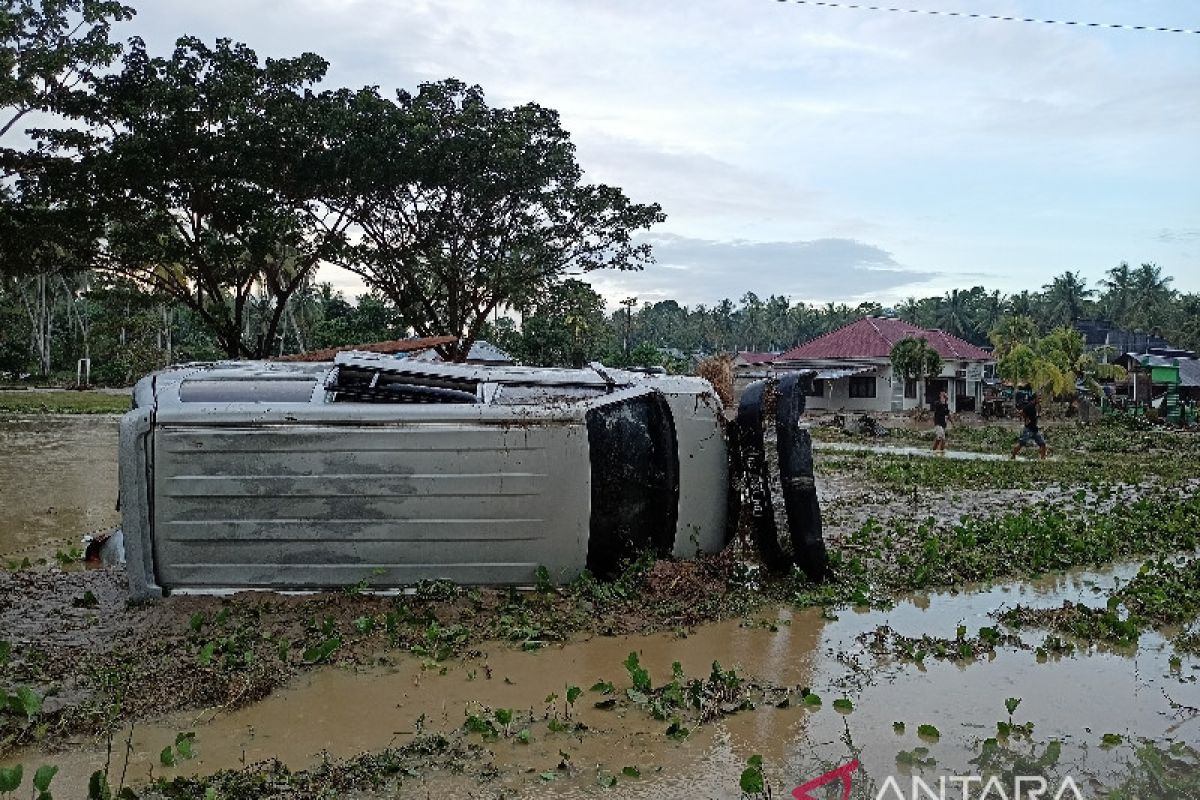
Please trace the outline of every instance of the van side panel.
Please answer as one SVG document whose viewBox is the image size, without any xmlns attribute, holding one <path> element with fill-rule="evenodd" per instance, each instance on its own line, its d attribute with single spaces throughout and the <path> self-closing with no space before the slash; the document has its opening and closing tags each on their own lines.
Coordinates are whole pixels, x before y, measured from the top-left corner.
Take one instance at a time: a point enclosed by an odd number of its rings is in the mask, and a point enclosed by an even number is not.
<svg viewBox="0 0 1200 800">
<path fill-rule="evenodd" d="M 466 584 L 532 584 L 538 564 L 546 566 L 555 580 L 569 580 L 585 566 L 588 531 L 586 526 L 590 489 L 586 471 L 562 466 L 586 462 L 587 436 L 582 424 L 517 426 L 476 422 L 432 423 L 203 425 L 160 421 L 154 436 L 153 546 L 159 581 L 164 588 L 248 588 L 317 589 L 365 583 L 389 588 L 440 577 Z"/>
</svg>

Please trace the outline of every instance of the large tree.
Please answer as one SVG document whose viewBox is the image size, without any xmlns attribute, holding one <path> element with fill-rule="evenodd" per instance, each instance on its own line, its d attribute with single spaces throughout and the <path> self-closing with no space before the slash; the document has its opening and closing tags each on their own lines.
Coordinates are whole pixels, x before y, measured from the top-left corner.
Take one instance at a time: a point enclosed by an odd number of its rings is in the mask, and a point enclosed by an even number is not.
<svg viewBox="0 0 1200 800">
<path fill-rule="evenodd" d="M 422 335 L 450 334 L 458 341 L 441 349 L 444 358 L 462 360 L 494 310 L 504 306 L 527 308 L 568 272 L 579 274 L 602 268 L 639 269 L 652 260 L 649 244 L 634 242 L 635 233 L 665 219 L 658 204 L 634 204 L 615 186 L 586 184 L 572 144 L 555 111 L 531 103 L 510 108 L 489 108 L 481 88 L 453 80 L 423 84 L 415 94 L 399 91 L 396 103 L 378 103 L 372 123 L 360 130 L 364 186 L 350 211 L 362 237 L 344 265 L 396 304 L 406 320 Z"/>
<path fill-rule="evenodd" d="M 272 351 L 289 299 L 311 276 L 320 261 L 333 257 L 343 239 L 349 220 L 324 202 L 333 198 L 344 203 L 345 163 L 340 157 L 349 93 L 314 95 L 309 88 L 323 77 L 328 64 L 315 54 L 260 63 L 255 52 L 243 45 L 219 39 L 214 47 L 185 36 L 169 57 L 150 57 L 140 39 L 132 41 L 120 72 L 95 81 L 92 117 L 95 125 L 85 138 L 73 132 L 45 133 L 46 141 L 78 157 L 76 181 L 106 225 L 98 268 L 135 281 L 191 309 L 209 328 L 229 357 L 263 357 Z"/>
<path fill-rule="evenodd" d="M 79 102 L 94 71 L 108 66 L 120 51 L 120 46 L 109 39 L 112 23 L 132 18 L 135 12 L 130 6 L 108 0 L 5 0 L 0 10 L 0 137 L 9 132 L 30 112 L 38 111 L 71 114 L 73 105 Z"/>
</svg>

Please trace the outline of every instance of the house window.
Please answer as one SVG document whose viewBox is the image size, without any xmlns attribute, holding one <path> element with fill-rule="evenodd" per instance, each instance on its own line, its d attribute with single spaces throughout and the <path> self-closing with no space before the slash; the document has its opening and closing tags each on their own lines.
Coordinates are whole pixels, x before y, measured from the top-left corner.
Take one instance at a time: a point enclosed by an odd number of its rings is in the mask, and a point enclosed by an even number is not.
<svg viewBox="0 0 1200 800">
<path fill-rule="evenodd" d="M 875 377 L 851 377 L 849 380 L 849 398 L 876 398 L 876 394 L 877 382 Z"/>
<path fill-rule="evenodd" d="M 806 396 L 811 397 L 824 397 L 825 391 L 825 379 L 814 379 L 811 384 L 811 388 L 806 392 Z"/>
<path fill-rule="evenodd" d="M 906 379 L 904 386 L 904 397 L 908 399 L 915 399 L 917 396 L 917 381 L 913 379 Z"/>
</svg>

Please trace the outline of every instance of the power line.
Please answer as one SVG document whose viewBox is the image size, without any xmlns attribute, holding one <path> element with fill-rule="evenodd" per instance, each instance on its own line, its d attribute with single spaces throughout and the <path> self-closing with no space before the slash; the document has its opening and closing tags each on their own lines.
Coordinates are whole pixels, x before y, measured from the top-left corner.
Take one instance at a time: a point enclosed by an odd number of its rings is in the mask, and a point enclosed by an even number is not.
<svg viewBox="0 0 1200 800">
<path fill-rule="evenodd" d="M 817 0 L 777 0 L 782 3 L 790 2 L 802 5 L 860 10 L 879 11 L 921 15 L 968 18 L 984 20 L 1070 26 L 1109 29 L 1118 29 L 1155 32 L 1189 34 L 1200 34 L 1200 30 L 1193 29 L 1109 23 L 1086 22 L 1071 20 L 1061 20 L 1034 18 L 939 10 L 901 8 L 836 2 L 824 2 Z"/>
</svg>

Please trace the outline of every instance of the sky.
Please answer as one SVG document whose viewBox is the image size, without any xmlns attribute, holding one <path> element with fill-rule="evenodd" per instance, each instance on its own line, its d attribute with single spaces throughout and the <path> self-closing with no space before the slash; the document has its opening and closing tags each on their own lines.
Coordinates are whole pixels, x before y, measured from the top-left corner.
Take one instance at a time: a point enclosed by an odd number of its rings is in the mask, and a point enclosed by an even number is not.
<svg viewBox="0 0 1200 800">
<path fill-rule="evenodd" d="M 641 272 L 596 271 L 585 276 L 613 307 L 622 297 L 710 304 L 751 292 L 813 303 L 876 301 L 885 305 L 978 284 L 1007 293 L 1040 289 L 1054 274 L 1078 269 L 1092 286 L 1120 261 L 1158 263 L 1181 291 L 1200 291 L 1200 35 L 994 21 L 853 9 L 775 0 L 393 0 L 132 0 L 139 16 L 118 31 L 143 37 L 152 51 L 166 54 L 179 34 L 244 41 L 265 58 L 315 51 L 330 61 L 327 87 L 377 85 L 387 93 L 452 76 L 482 87 L 494 107 L 534 101 L 559 111 L 589 180 L 621 186 L 634 201 L 661 203 L 668 220 L 647 233 L 658 262 Z M 1200 29 L 1200 1 L 1186 0 L 896 0 L 906 8 Z M 342 270 L 326 266 L 319 276 L 353 296 L 362 285 Z"/>
</svg>

